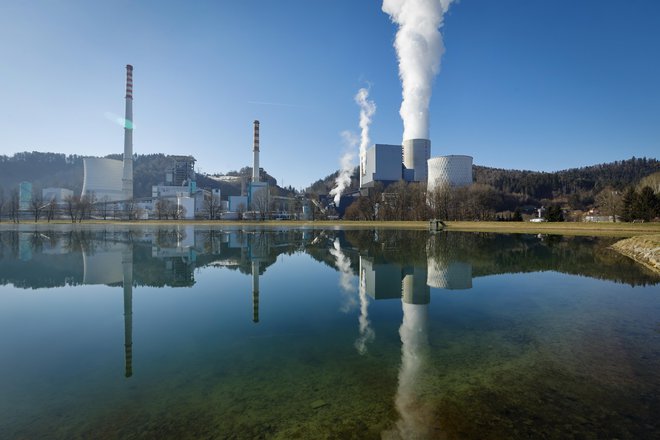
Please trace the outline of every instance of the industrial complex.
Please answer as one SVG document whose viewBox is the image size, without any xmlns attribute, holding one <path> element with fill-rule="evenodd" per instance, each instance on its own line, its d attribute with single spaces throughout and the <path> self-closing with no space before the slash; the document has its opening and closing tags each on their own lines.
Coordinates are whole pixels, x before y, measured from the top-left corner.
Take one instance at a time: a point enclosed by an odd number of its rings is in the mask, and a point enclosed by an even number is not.
<svg viewBox="0 0 660 440">
<path fill-rule="evenodd" d="M 472 157 L 463 155 L 431 156 L 431 141 L 427 139 L 406 139 L 400 145 L 376 144 L 367 149 L 359 167 L 359 191 L 344 195 L 338 205 L 326 200 L 309 200 L 303 197 L 280 197 L 261 176 L 260 159 L 260 121 L 253 121 L 252 175 L 248 182 L 242 181 L 241 195 L 222 195 L 220 189 L 197 188 L 194 157 L 190 155 L 167 156 L 171 162 L 160 183 L 153 183 L 150 197 L 135 198 L 133 183 L 133 127 L 133 65 L 126 65 L 124 135 L 123 160 L 104 158 L 83 158 L 84 175 L 80 200 L 85 200 L 91 205 L 103 204 L 106 210 L 130 219 L 191 219 L 198 218 L 235 220 L 240 219 L 264 219 L 268 218 L 311 219 L 314 205 L 322 212 L 340 214 L 355 198 L 366 194 L 379 183 L 383 187 L 399 181 L 425 183 L 429 191 L 441 187 L 457 187 L 472 184 Z M 42 202 L 63 205 L 76 196 L 71 190 L 63 188 L 44 188 L 42 192 Z M 30 210 L 33 197 L 32 183 L 22 181 L 20 188 L 21 210 Z"/>
<path fill-rule="evenodd" d="M 396 145 L 376 144 L 367 149 L 365 162 L 360 164 L 360 187 L 363 191 L 373 187 L 378 182 L 385 186 L 401 180 L 408 182 L 419 182 L 426 183 L 428 191 L 445 186 L 459 187 L 472 184 L 472 157 L 464 155 L 454 155 L 440 156 L 431 158 L 431 141 L 427 139 L 411 139 L 403 141 L 403 145 Z"/>
</svg>

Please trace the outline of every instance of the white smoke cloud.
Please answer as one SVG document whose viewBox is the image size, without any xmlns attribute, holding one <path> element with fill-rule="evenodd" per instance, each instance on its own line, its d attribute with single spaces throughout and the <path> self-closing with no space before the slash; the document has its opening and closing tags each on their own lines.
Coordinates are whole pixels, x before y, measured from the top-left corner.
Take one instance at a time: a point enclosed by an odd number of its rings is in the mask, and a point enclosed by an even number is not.
<svg viewBox="0 0 660 440">
<path fill-rule="evenodd" d="M 359 125 L 361 130 L 360 139 L 359 158 L 360 156 L 360 183 L 362 180 L 362 176 L 365 172 L 366 162 L 366 150 L 370 144 L 369 130 L 373 115 L 375 114 L 376 106 L 374 102 L 368 99 L 369 94 L 369 90 L 365 88 L 361 88 L 355 96 L 355 102 L 360 106 L 360 116 Z"/>
<path fill-rule="evenodd" d="M 340 274 L 340 279 L 339 284 L 344 296 L 343 304 L 340 309 L 342 312 L 347 313 L 352 310 L 357 306 L 357 302 L 353 294 L 356 289 L 352 282 L 354 278 L 349 259 L 343 252 L 338 238 L 336 238 L 333 244 L 333 248 L 330 249 L 330 254 L 334 256 L 336 261 L 335 264 Z"/>
<path fill-rule="evenodd" d="M 357 135 L 355 133 L 348 131 L 340 132 L 347 150 L 340 159 L 340 166 L 341 168 L 338 176 L 335 180 L 335 187 L 330 191 L 330 195 L 334 195 L 334 201 L 335 205 L 339 205 L 340 198 L 343 191 L 350 185 L 352 172 L 354 167 L 355 155 L 354 151 L 358 141 Z"/>
<path fill-rule="evenodd" d="M 432 91 L 432 84 L 434 78 L 440 70 L 440 60 L 445 50 L 440 29 L 443 24 L 443 18 L 453 0 L 383 0 L 382 10 L 389 15 L 392 21 L 399 25 L 394 44 L 397 53 L 399 65 L 399 74 L 402 84 L 402 101 L 400 112 L 404 127 L 403 140 L 418 138 L 429 139 L 429 107 Z"/>
<path fill-rule="evenodd" d="M 365 355 L 367 352 L 367 344 L 375 339 L 375 333 L 371 326 L 368 316 L 368 311 L 369 301 L 367 296 L 366 281 L 366 273 L 363 271 L 360 275 L 359 293 L 360 305 L 359 328 L 359 336 L 355 343 L 355 347 L 360 355 Z"/>
</svg>

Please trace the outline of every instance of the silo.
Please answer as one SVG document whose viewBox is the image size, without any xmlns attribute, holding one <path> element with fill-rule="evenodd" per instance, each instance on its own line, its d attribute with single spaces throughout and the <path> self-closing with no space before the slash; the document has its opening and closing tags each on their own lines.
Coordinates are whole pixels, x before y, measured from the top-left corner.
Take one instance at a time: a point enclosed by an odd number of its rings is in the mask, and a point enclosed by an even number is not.
<svg viewBox="0 0 660 440">
<path fill-rule="evenodd" d="M 427 182 L 428 168 L 427 162 L 430 157 L 431 147 L 431 143 L 429 139 L 409 139 L 403 141 L 403 163 L 405 167 L 410 170 L 414 170 L 414 175 L 412 180 L 418 182 Z"/>
<path fill-rule="evenodd" d="M 438 186 L 448 185 L 454 187 L 466 186 L 472 184 L 472 165 L 473 157 L 464 155 L 446 155 L 432 158 L 428 160 L 428 175 L 427 190 L 432 190 Z"/>
</svg>

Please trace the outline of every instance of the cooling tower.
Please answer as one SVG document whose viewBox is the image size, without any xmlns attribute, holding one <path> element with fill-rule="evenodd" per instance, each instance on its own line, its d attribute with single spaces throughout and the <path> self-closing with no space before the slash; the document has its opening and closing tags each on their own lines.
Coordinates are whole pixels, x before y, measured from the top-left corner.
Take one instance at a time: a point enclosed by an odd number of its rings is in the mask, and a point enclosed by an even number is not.
<svg viewBox="0 0 660 440">
<path fill-rule="evenodd" d="M 427 190 L 432 190 L 438 186 L 442 186 L 449 185 L 454 187 L 472 185 L 472 163 L 473 159 L 471 156 L 459 155 L 437 156 L 428 160 L 428 175 Z"/>
<path fill-rule="evenodd" d="M 83 158 L 84 172 L 84 176 L 82 192 L 82 196 L 94 197 L 96 201 L 116 201 L 125 200 L 122 184 L 122 178 L 124 170 L 124 163 L 118 160 L 98 158 Z"/>
<path fill-rule="evenodd" d="M 418 182 L 427 182 L 428 168 L 427 162 L 430 158 L 431 146 L 430 140 L 426 139 L 410 139 L 403 141 L 403 163 L 406 169 L 413 170 L 414 174 L 412 180 Z"/>
</svg>

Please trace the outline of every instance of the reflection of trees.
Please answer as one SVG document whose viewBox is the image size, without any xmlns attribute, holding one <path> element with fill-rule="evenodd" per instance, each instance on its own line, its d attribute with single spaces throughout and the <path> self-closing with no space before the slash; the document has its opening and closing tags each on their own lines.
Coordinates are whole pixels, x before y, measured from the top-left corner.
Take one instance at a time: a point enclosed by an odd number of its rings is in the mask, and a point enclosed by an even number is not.
<svg viewBox="0 0 660 440">
<path fill-rule="evenodd" d="M 109 251 L 112 246 L 130 246 L 134 255 L 134 284 L 139 285 L 162 286 L 189 286 L 194 284 L 194 268 L 213 265 L 220 266 L 249 275 L 252 271 L 251 261 L 258 258 L 260 275 L 280 256 L 303 252 L 335 270 L 337 259 L 329 251 L 337 242 L 348 263 L 343 270 L 353 276 L 358 273 L 360 255 L 367 256 L 374 264 L 395 263 L 402 267 L 428 269 L 430 279 L 460 263 L 465 266 L 465 275 L 475 277 L 496 274 L 551 270 L 637 285 L 658 284 L 658 278 L 634 262 L 606 248 L 617 239 L 607 238 L 514 235 L 484 233 L 441 233 L 430 235 L 427 231 L 369 230 L 330 231 L 293 229 L 269 230 L 255 228 L 251 230 L 219 229 L 210 227 L 182 229 L 170 226 L 163 228 L 101 228 L 93 227 L 70 230 L 51 229 L 27 231 L 0 231 L 0 284 L 12 283 L 20 287 L 50 287 L 82 283 L 82 252 L 88 255 Z M 179 246 L 184 240 L 194 246 Z M 163 256 L 153 249 L 164 249 Z M 230 260 L 231 264 L 217 263 Z"/>
<path fill-rule="evenodd" d="M 604 237 L 580 237 L 552 236 L 538 237 L 534 235 L 457 232 L 444 232 L 433 235 L 433 246 L 429 246 L 428 258 L 447 264 L 451 262 L 465 262 L 472 265 L 472 277 L 496 274 L 530 272 L 552 270 L 563 273 L 586 276 L 634 285 L 658 284 L 658 277 L 631 260 L 608 249 L 617 239 Z M 346 239 L 360 250 L 361 254 L 370 255 L 404 265 L 413 263 L 417 266 L 427 265 L 427 253 L 422 250 L 426 248 L 429 235 L 427 231 L 400 231 L 388 229 L 345 231 Z"/>
</svg>

